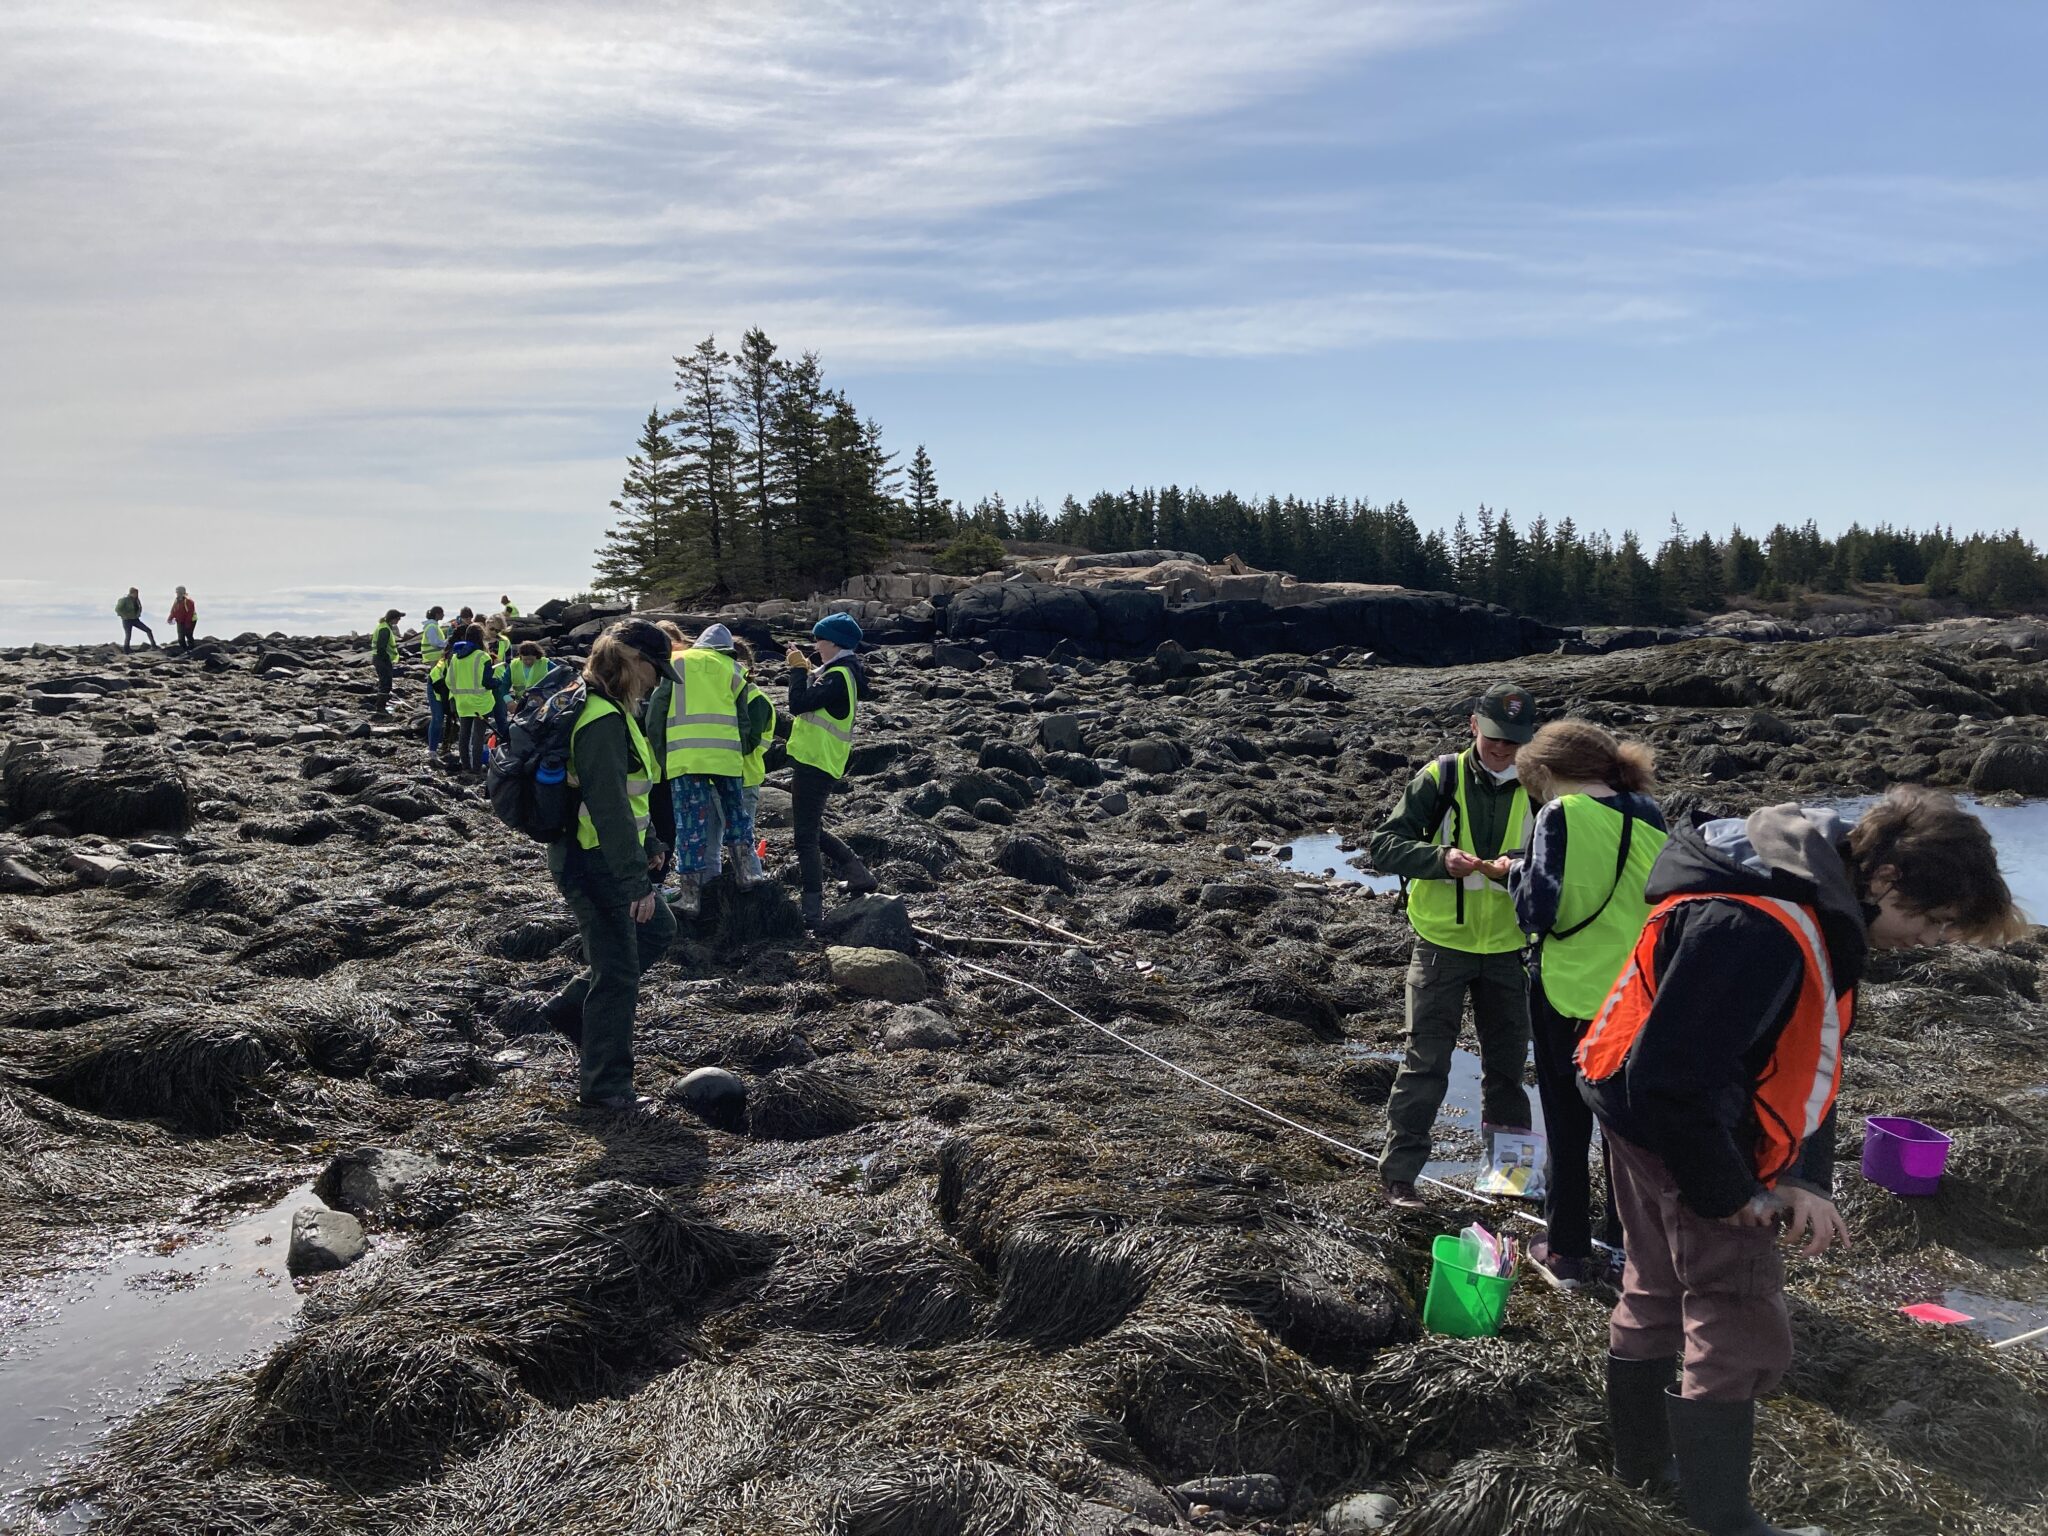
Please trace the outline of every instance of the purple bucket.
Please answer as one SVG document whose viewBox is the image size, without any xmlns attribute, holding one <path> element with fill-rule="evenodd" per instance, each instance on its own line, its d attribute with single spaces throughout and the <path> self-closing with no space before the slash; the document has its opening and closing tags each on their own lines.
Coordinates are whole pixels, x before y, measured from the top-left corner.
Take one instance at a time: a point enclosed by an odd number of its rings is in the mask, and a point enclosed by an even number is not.
<svg viewBox="0 0 2048 1536">
<path fill-rule="evenodd" d="M 1864 1177 L 1901 1196 L 1926 1196 L 1936 1193 L 1951 1145 L 1951 1138 L 1917 1120 L 1900 1117 L 1868 1117 L 1861 1164 Z"/>
</svg>

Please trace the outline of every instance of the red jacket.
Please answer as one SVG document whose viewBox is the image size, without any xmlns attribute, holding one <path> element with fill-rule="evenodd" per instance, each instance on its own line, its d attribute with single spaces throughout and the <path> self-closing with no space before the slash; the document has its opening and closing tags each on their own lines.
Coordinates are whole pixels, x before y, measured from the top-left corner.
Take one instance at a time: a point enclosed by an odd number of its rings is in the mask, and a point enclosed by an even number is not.
<svg viewBox="0 0 2048 1536">
<path fill-rule="evenodd" d="M 188 596 L 174 602 L 169 612 L 169 620 L 174 624 L 196 622 L 196 606 L 193 600 Z"/>
</svg>

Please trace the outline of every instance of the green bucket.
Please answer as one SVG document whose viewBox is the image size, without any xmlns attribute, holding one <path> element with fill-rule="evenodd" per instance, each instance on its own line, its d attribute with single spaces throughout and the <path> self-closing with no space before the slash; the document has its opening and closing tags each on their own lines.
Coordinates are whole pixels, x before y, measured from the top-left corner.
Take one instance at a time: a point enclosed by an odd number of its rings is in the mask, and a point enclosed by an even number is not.
<svg viewBox="0 0 2048 1536">
<path fill-rule="evenodd" d="M 1433 1263 L 1426 1294 L 1423 1321 L 1427 1331 L 1454 1337 L 1491 1337 L 1499 1332 L 1514 1279 L 1476 1271 L 1479 1255 L 1479 1245 L 1461 1235 L 1439 1235 L 1432 1244 Z"/>
</svg>

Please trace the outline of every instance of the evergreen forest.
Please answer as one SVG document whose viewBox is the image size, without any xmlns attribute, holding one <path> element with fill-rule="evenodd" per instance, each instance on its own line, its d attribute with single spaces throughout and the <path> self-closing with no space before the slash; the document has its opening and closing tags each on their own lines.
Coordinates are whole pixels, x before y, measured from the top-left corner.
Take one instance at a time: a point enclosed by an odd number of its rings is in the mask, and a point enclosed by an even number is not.
<svg viewBox="0 0 2048 1536">
<path fill-rule="evenodd" d="M 880 426 L 827 384 L 816 353 L 787 357 L 756 327 L 729 353 L 709 337 L 676 361 L 675 404 L 650 410 L 631 455 L 596 564 L 597 587 L 608 592 L 695 602 L 829 590 L 882 561 L 897 543 L 933 547 L 938 567 L 974 573 L 990 567 L 1000 544 L 1055 545 L 1101 552 L 1162 547 L 1311 577 L 1454 592 L 1556 622 L 1654 624 L 1715 612 L 1739 597 L 1798 606 L 1815 595 L 1883 590 L 1896 600 L 1923 597 L 1996 612 L 2030 608 L 2048 599 L 2048 559 L 2017 530 L 1995 535 L 1852 525 L 1830 538 L 1811 520 L 1762 532 L 1690 533 L 1673 517 L 1652 546 L 1632 531 L 1618 537 L 1537 516 L 1524 522 L 1484 506 L 1444 528 L 1423 528 L 1401 500 L 1261 498 L 1170 485 L 1067 497 L 1055 511 L 1032 499 L 1013 509 L 998 493 L 964 507 L 940 495 L 931 458 L 920 444 L 906 466 L 882 448 Z"/>
</svg>

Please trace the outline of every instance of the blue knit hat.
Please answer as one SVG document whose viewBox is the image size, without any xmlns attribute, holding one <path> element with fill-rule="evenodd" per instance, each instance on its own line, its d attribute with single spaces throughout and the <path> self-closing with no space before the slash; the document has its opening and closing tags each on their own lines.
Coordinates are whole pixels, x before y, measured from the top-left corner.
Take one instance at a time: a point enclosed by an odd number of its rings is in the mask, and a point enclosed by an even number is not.
<svg viewBox="0 0 2048 1536">
<path fill-rule="evenodd" d="M 857 651 L 863 641 L 863 634 L 859 625 L 850 614 L 842 613 L 832 613 L 819 620 L 811 632 L 814 639 L 827 641 L 846 651 Z"/>
</svg>

